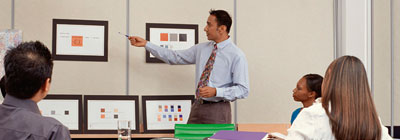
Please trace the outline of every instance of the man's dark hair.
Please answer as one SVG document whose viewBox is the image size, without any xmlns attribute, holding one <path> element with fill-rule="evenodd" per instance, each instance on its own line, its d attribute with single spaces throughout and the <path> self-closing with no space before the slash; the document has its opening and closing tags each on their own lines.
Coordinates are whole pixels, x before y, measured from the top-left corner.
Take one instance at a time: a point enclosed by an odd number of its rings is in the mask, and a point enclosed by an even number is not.
<svg viewBox="0 0 400 140">
<path fill-rule="evenodd" d="M 307 87 L 309 91 L 315 91 L 316 93 L 316 97 L 314 98 L 318 98 L 321 97 L 321 87 L 323 79 L 323 77 L 317 74 L 308 74 L 303 77 L 306 79 Z"/>
<path fill-rule="evenodd" d="M 5 76 L 3 76 L 0 81 L 0 89 L 3 97 L 4 99 L 6 95 L 5 86 Z"/>
<path fill-rule="evenodd" d="M 49 50 L 45 45 L 38 41 L 34 42 L 32 41 L 30 42 L 24 42 L 16 47 L 8 50 L 6 55 L 4 59 L 5 75 L 6 82 L 5 82 L 7 94 L 22 99 L 28 99 L 33 97 L 39 90 L 48 78 L 51 78 L 53 66 L 53 62 L 52 57 Z"/>
<path fill-rule="evenodd" d="M 228 28 L 226 30 L 228 34 L 230 31 L 230 29 L 232 24 L 232 20 L 230 16 L 227 11 L 221 10 L 215 10 L 211 9 L 209 12 L 211 16 L 212 15 L 215 16 L 218 24 L 218 26 L 224 25 Z"/>
</svg>

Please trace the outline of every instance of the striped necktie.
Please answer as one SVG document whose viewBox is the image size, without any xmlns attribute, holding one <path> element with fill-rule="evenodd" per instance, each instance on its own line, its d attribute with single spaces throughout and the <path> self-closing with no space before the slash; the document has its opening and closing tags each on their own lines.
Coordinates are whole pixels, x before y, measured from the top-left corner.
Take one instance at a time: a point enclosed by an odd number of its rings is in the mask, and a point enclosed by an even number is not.
<svg viewBox="0 0 400 140">
<path fill-rule="evenodd" d="M 203 71 L 199 81 L 198 84 L 196 91 L 196 98 L 199 99 L 199 88 L 201 88 L 207 86 L 207 83 L 208 85 L 210 75 L 213 68 L 213 65 L 215 61 L 215 58 L 217 50 L 217 44 L 214 44 L 214 49 L 213 49 L 211 54 L 205 66 L 205 67 L 204 71 Z"/>
</svg>

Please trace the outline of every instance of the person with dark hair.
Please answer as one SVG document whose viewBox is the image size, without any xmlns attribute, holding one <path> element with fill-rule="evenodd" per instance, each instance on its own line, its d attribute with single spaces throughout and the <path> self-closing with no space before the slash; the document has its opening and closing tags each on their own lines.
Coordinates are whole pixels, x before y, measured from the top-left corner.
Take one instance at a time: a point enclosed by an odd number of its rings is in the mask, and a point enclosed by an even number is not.
<svg viewBox="0 0 400 140">
<path fill-rule="evenodd" d="M 42 116 L 37 105 L 38 102 L 47 96 L 50 88 L 51 77 L 53 68 L 53 61 L 50 52 L 46 46 L 37 40 L 36 42 L 24 42 L 12 49 L 8 50 L 4 58 L 5 78 L 5 84 L 7 95 L 0 107 L 0 139 L 3 140 L 25 139 L 58 140 L 63 140 L 70 139 L 70 134 L 68 128 L 61 124 L 60 122 L 53 118 Z"/>
<path fill-rule="evenodd" d="M 297 87 L 293 89 L 293 97 L 295 101 L 302 102 L 303 106 L 297 109 L 292 113 L 291 120 L 292 125 L 297 116 L 303 108 L 306 108 L 312 105 L 317 98 L 321 97 L 321 86 L 323 79 L 323 77 L 317 74 L 308 74 L 304 76 L 297 82 Z"/>
<path fill-rule="evenodd" d="M 5 86 L 5 77 L 3 76 L 0 81 L 0 89 L 3 97 L 4 99 L 6 95 Z"/>
<path fill-rule="evenodd" d="M 393 139 L 389 136 L 387 127 L 382 125 L 374 105 L 365 69 L 361 61 L 357 58 L 353 56 L 342 56 L 332 62 L 326 71 L 324 79 L 322 83 L 322 98 L 316 100 L 316 102 L 311 106 L 302 110 L 293 124 L 288 130 L 288 135 L 285 140 L 300 139 L 306 139 L 331 140 L 335 139 L 342 140 L 370 140 Z"/>
<path fill-rule="evenodd" d="M 196 72 L 195 79 L 196 91 L 195 89 L 196 101 L 192 104 L 191 112 L 187 124 L 227 124 L 231 123 L 231 109 L 230 102 L 248 97 L 249 91 L 248 65 L 245 55 L 232 41 L 229 35 L 232 20 L 229 14 L 223 10 L 211 10 L 204 29 L 208 38 L 209 42 L 200 43 L 185 50 L 178 50 L 176 51 L 160 47 L 147 41 L 140 37 L 135 36 L 129 37 L 132 46 L 143 47 L 153 55 L 159 59 L 169 64 L 196 64 Z"/>
</svg>

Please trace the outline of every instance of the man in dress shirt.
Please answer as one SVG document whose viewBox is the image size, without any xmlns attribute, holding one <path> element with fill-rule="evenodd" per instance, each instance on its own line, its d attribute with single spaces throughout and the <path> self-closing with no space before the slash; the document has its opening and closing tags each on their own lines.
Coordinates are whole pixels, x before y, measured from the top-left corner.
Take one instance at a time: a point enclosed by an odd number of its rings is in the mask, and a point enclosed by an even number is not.
<svg viewBox="0 0 400 140">
<path fill-rule="evenodd" d="M 45 98 L 49 91 L 53 65 L 53 61 L 49 50 L 41 42 L 37 41 L 35 42 L 25 42 L 10 50 L 6 54 L 4 58 L 5 76 L 5 83 L 7 95 L 0 107 L 0 140 L 7 140 L 66 140 L 71 139 L 70 136 L 69 130 L 58 121 L 56 119 L 42 116 L 36 103 Z"/>
<path fill-rule="evenodd" d="M 247 98 L 249 91 L 248 66 L 246 58 L 244 54 L 232 41 L 228 34 L 232 23 L 232 20 L 229 14 L 223 10 L 211 10 L 208 18 L 206 27 L 204 29 L 207 35 L 209 42 L 200 43 L 186 50 L 179 50 L 175 51 L 160 47 L 147 41 L 142 38 L 135 36 L 129 37 L 132 46 L 143 47 L 156 57 L 169 64 L 196 64 L 196 84 L 196 100 L 192 105 L 191 112 L 189 117 L 188 124 L 227 124 L 231 123 L 231 110 L 230 101 L 234 101 L 237 99 Z"/>
</svg>

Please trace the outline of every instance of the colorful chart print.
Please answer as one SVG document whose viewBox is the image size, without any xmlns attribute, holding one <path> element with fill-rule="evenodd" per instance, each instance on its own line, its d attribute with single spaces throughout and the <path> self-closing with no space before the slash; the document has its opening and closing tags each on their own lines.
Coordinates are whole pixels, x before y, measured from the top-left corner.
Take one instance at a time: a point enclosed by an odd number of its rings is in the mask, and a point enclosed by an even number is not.
<svg viewBox="0 0 400 140">
<path fill-rule="evenodd" d="M 15 47 L 21 43 L 22 43 L 22 31 L 20 30 L 12 30 L 9 29 L 5 30 L 0 30 L 0 68 L 1 66 L 0 73 L 0 77 L 4 76 L 5 74 L 3 66 L 3 59 L 7 50 L 10 48 Z"/>
<path fill-rule="evenodd" d="M 155 44 L 159 45 L 161 47 L 173 50 L 184 50 L 189 48 L 195 45 L 195 31 L 192 29 L 180 29 L 160 28 L 150 28 L 150 41 Z M 154 58 L 154 56 L 150 54 L 150 57 Z"/>
<path fill-rule="evenodd" d="M 120 120 L 131 120 L 132 124 L 132 129 L 135 130 L 135 101 L 127 100 L 88 100 L 88 130 L 108 130 L 117 129 L 117 121 Z"/>
<path fill-rule="evenodd" d="M 147 129 L 150 130 L 164 130 L 173 129 L 175 124 L 186 124 L 190 113 L 191 105 L 191 101 L 189 100 L 159 100 L 155 101 L 153 100 L 150 100 L 146 101 L 146 113 Z"/>
<path fill-rule="evenodd" d="M 40 111 L 42 115 L 48 117 L 52 117 L 56 119 L 66 126 L 71 130 L 78 130 L 79 128 L 79 104 L 78 100 L 61 100 L 43 99 L 42 101 L 38 102 L 38 106 Z"/>
</svg>

